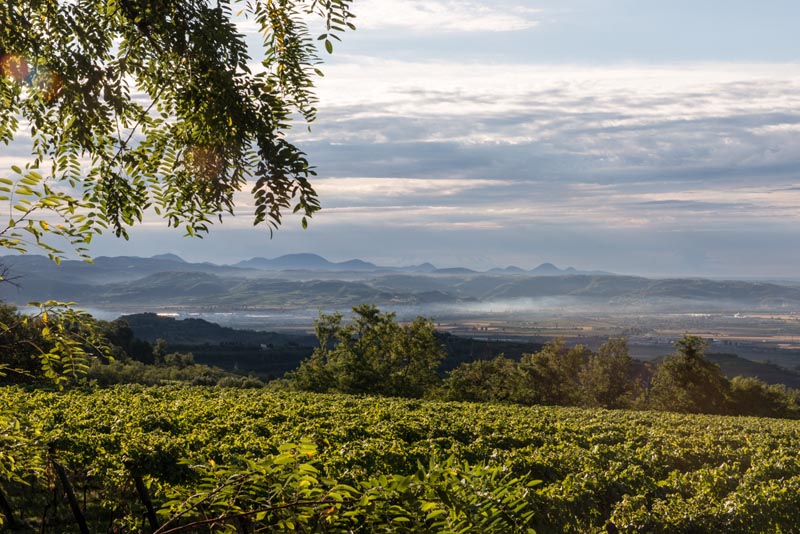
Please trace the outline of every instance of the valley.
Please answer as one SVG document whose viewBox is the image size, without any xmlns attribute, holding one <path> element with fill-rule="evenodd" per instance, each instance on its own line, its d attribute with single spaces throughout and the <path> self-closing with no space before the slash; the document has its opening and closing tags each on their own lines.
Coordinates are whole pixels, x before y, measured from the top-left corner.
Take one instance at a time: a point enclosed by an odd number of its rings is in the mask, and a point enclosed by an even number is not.
<svg viewBox="0 0 800 534">
<path fill-rule="evenodd" d="M 226 327 L 308 336 L 319 313 L 348 312 L 352 306 L 372 302 L 384 311 L 393 311 L 401 321 L 423 316 L 432 318 L 440 332 L 490 341 L 504 340 L 540 343 L 563 336 L 571 343 L 583 343 L 594 349 L 610 337 L 623 336 L 629 340 L 632 356 L 646 361 L 671 353 L 674 341 L 687 333 L 709 339 L 713 353 L 735 354 L 748 360 L 794 369 L 800 367 L 800 287 L 796 281 L 681 279 L 655 279 L 542 265 L 528 271 L 514 267 L 478 272 L 461 268 L 438 269 L 429 263 L 404 267 L 387 267 L 356 259 L 337 263 L 313 254 L 295 254 L 272 259 L 256 258 L 231 265 L 187 262 L 172 253 L 149 257 L 99 257 L 92 264 L 68 260 L 57 266 L 42 256 L 5 256 L 0 261 L 15 275 L 14 284 L 0 286 L 0 299 L 24 307 L 27 302 L 48 299 L 74 301 L 100 319 L 111 320 L 123 315 L 151 312 L 167 317 L 203 319 Z"/>
</svg>

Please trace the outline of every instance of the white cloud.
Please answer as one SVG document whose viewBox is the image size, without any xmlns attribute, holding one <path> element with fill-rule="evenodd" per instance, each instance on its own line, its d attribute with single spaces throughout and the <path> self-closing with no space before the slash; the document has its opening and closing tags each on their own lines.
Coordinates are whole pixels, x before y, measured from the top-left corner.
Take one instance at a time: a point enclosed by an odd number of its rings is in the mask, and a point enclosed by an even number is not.
<svg viewBox="0 0 800 534">
<path fill-rule="evenodd" d="M 525 96 L 536 92 L 546 99 L 541 104 L 568 113 L 590 109 L 598 111 L 618 109 L 621 101 L 640 106 L 638 116 L 644 120 L 655 115 L 668 114 L 676 119 L 701 115 L 713 115 L 733 109 L 760 109 L 765 111 L 796 106 L 800 98 L 800 64 L 699 63 L 653 66 L 635 64 L 608 66 L 389 60 L 366 56 L 338 56 L 338 63 L 325 66 L 326 78 L 319 80 L 320 109 L 324 112 L 332 107 L 357 106 L 363 112 L 368 112 L 371 105 L 390 105 L 380 111 L 421 115 L 433 112 L 467 114 L 530 109 L 531 103 Z M 791 84 L 797 92 L 787 95 L 785 84 Z M 729 94 L 742 93 L 738 99 L 731 99 Z M 592 97 L 592 102 L 578 99 Z"/>
<path fill-rule="evenodd" d="M 407 31 L 424 33 L 487 32 L 505 32 L 526 30 L 534 27 L 539 23 L 534 17 L 539 11 L 521 6 L 497 6 L 493 3 L 462 0 L 365 0 L 358 3 L 354 11 L 357 15 L 356 22 L 360 30 L 402 29 Z"/>
<path fill-rule="evenodd" d="M 314 181 L 315 190 L 323 197 L 329 199 L 342 199 L 349 200 L 367 198 L 374 200 L 377 198 L 422 195 L 431 198 L 451 196 L 475 189 L 503 187 L 511 182 L 485 179 L 436 179 L 394 178 L 344 177 L 342 178 L 322 178 Z"/>
<path fill-rule="evenodd" d="M 790 52 L 770 53 L 758 39 L 745 56 L 755 61 L 770 56 L 772 63 L 718 62 L 713 59 L 746 57 L 735 48 L 722 45 L 740 43 L 741 30 L 686 41 L 686 26 L 655 36 L 646 31 L 677 27 L 668 19 L 653 20 L 642 10 L 580 2 L 573 10 L 562 1 L 499 0 L 358 0 L 354 5 L 358 31 L 348 34 L 323 67 L 326 77 L 318 80 L 319 114 L 310 134 L 299 126 L 287 134 L 305 150 L 320 176 L 313 181 L 324 208 L 313 220 L 310 232 L 298 232 L 297 217 L 290 217 L 276 239 L 316 239 L 317 251 L 365 248 L 375 251 L 405 230 L 410 236 L 405 249 L 392 243 L 397 253 L 418 255 L 420 261 L 453 256 L 466 251 L 536 250 L 542 261 L 559 261 L 551 251 L 571 247 L 582 255 L 611 253 L 628 261 L 673 248 L 689 258 L 701 254 L 743 262 L 748 232 L 762 232 L 748 244 L 765 252 L 770 235 L 797 235 L 800 207 L 800 63 L 780 63 Z M 252 203 L 247 191 L 237 196 L 237 218 L 226 221 L 225 228 L 250 228 Z M 254 44 L 261 40 L 250 20 L 239 25 Z M 774 258 L 784 258 L 787 245 L 773 245 Z M 703 232 L 725 234 L 727 241 L 709 240 Z M 682 58 L 686 63 L 648 63 Z M 618 22 L 609 40 L 609 21 Z M 615 63 L 633 58 L 646 63 Z M 313 249 L 293 244 L 293 251 Z"/>
<path fill-rule="evenodd" d="M 796 133 L 800 132 L 800 123 L 794 123 L 790 124 L 777 124 L 757 127 L 752 129 L 751 132 L 758 135 L 769 134 Z"/>
<path fill-rule="evenodd" d="M 490 33 L 524 31 L 536 27 L 539 23 L 540 10 L 515 3 L 499 3 L 483 0 L 359 0 L 353 9 L 356 18 L 352 20 L 357 26 L 359 32 L 372 31 L 399 30 L 419 34 Z M 247 19 L 238 16 L 235 23 L 239 31 L 254 38 L 262 33 L 259 25 L 253 18 Z M 323 29 L 322 21 L 317 14 L 306 14 L 305 19 L 314 31 Z"/>
</svg>

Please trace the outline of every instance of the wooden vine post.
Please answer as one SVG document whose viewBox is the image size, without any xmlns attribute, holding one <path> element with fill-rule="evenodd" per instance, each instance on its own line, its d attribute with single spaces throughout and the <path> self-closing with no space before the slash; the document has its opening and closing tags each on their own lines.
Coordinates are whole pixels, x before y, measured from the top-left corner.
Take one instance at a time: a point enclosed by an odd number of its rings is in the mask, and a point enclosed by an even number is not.
<svg viewBox="0 0 800 534">
<path fill-rule="evenodd" d="M 13 529 L 20 525 L 17 522 L 13 513 L 13 510 L 10 504 L 1 488 L 0 489 L 0 512 L 5 516 L 8 527 Z"/>
<path fill-rule="evenodd" d="M 64 489 L 71 509 L 80 530 L 81 534 L 90 534 L 86 521 L 72 487 L 69 481 L 64 467 L 55 460 L 54 451 L 51 447 L 50 452 L 50 461 Z"/>
<path fill-rule="evenodd" d="M 154 531 L 158 530 L 159 526 L 154 507 L 146 486 L 141 476 L 129 468 L 129 470 L 134 481 L 137 493 L 141 502 L 145 508 L 148 521 L 152 530 Z"/>
</svg>

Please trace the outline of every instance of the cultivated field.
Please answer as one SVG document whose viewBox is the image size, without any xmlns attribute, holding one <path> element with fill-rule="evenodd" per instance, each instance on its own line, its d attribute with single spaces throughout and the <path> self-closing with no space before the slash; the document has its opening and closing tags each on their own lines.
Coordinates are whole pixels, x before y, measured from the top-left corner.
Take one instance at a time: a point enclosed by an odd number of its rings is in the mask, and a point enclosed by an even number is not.
<svg viewBox="0 0 800 534">
<path fill-rule="evenodd" d="M 289 531 L 288 520 L 297 531 L 346 532 L 348 527 L 360 531 L 424 532 L 466 526 L 477 532 L 645 532 L 792 532 L 800 521 L 800 422 L 765 419 L 547 407 L 524 407 L 192 387 L 143 388 L 130 386 L 91 391 L 31 392 L 11 387 L 0 390 L 1 403 L 15 414 L 28 439 L 26 447 L 16 450 L 16 472 L 26 481 L 5 486 L 18 521 L 42 531 L 77 532 L 69 507 L 59 497 L 63 484 L 53 471 L 54 462 L 62 466 L 92 528 L 151 531 L 145 504 L 135 482 L 142 481 L 155 511 L 151 519 L 160 525 L 183 512 L 170 528 L 226 513 L 254 511 L 247 528 L 266 527 L 272 531 Z M 238 483 L 235 495 L 229 491 L 232 479 Z"/>
</svg>

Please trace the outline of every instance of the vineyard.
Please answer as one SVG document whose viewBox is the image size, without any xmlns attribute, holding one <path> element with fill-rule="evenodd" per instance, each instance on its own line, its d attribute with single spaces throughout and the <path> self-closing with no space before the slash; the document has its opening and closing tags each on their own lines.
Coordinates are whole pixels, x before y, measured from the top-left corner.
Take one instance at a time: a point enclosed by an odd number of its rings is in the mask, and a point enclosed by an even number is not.
<svg viewBox="0 0 800 534">
<path fill-rule="evenodd" d="M 9 415 L 0 457 L 5 473 L 0 504 L 6 527 L 23 532 L 261 532 L 794 532 L 800 522 L 800 422 L 768 419 L 441 402 L 198 387 L 124 387 L 88 391 L 46 392 L 7 387 L 0 390 L 1 411 Z"/>
</svg>

